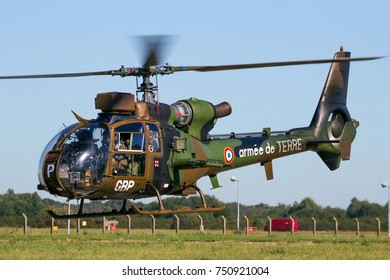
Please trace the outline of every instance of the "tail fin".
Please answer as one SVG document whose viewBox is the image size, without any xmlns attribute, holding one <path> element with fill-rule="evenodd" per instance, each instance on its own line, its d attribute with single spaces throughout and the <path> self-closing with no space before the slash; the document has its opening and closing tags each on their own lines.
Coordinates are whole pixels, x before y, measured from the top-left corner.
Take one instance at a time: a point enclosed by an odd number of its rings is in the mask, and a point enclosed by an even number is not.
<svg viewBox="0 0 390 280">
<path fill-rule="evenodd" d="M 317 140 L 313 150 L 317 152 L 320 157 L 329 168 L 330 170 L 334 170 L 338 168 L 341 160 L 348 160 L 350 157 L 351 144 L 355 137 L 357 128 L 359 124 L 356 120 L 351 119 L 349 112 L 346 105 L 347 97 L 348 82 L 350 61 L 344 61 L 340 62 L 333 62 L 331 66 L 319 101 L 309 128 L 314 129 L 314 135 Z M 350 52 L 340 51 L 335 54 L 334 58 L 350 58 Z"/>
</svg>

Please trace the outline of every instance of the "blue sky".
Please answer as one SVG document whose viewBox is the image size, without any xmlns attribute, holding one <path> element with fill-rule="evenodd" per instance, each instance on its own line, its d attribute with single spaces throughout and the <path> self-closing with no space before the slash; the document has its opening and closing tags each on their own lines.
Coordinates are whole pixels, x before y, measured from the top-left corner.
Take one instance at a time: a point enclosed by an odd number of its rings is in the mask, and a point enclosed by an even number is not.
<svg viewBox="0 0 390 280">
<path fill-rule="evenodd" d="M 390 55 L 390 40 L 388 36 L 390 1 L 355 2 L 341 1 L 187 1 L 17 1 L 3 1 L 0 5 L 0 75 L 7 75 L 99 71 L 141 65 L 142 52 L 134 41 L 134 36 L 164 34 L 175 35 L 175 43 L 166 56 L 166 61 L 173 65 L 206 65 L 331 58 L 341 45 L 355 57 L 363 56 Z M 311 152 L 274 160 L 274 180 L 266 181 L 263 168 L 257 165 L 223 173 L 218 176 L 223 188 L 211 191 L 211 185 L 207 178 L 199 181 L 199 185 L 204 191 L 226 202 L 236 201 L 237 185 L 228 179 L 233 175 L 240 179 L 240 202 L 247 205 L 261 203 L 276 205 L 280 203 L 291 204 L 309 196 L 322 206 L 347 207 L 353 197 L 383 204 L 387 203 L 387 191 L 379 187 L 382 180 L 390 181 L 390 164 L 387 160 L 390 154 L 390 127 L 388 114 L 390 102 L 389 86 L 390 58 L 374 61 L 352 63 L 350 71 L 348 105 L 351 115 L 361 122 L 352 149 L 351 160 L 342 162 L 339 170 L 329 171 L 316 154 Z M 180 99 L 195 97 L 217 104 L 227 100 L 233 107 L 232 115 L 218 121 L 212 133 L 249 132 L 260 131 L 265 127 L 282 130 L 309 125 L 328 71 L 329 64 L 277 68 L 242 70 L 208 73 L 185 72 L 159 78 L 160 101 L 171 104 Z M 116 77 L 88 77 L 88 78 L 0 81 L 0 132 L 0 194 L 11 188 L 18 193 L 36 191 L 38 162 L 41 152 L 47 143 L 62 127 L 75 122 L 71 109 L 89 120 L 99 113 L 94 109 L 94 98 L 97 93 L 109 91 L 135 92 L 135 80 Z M 39 190 L 41 197 L 53 197 Z"/>
</svg>

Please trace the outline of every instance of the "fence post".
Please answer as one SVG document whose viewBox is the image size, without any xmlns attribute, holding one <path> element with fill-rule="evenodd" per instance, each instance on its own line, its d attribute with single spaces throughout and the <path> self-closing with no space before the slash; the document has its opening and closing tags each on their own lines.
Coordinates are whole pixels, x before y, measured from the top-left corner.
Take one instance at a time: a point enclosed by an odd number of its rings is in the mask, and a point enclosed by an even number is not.
<svg viewBox="0 0 390 280">
<path fill-rule="evenodd" d="M 176 228 L 176 234 L 180 233 L 179 232 L 180 221 L 178 216 L 175 214 L 174 216 L 176 220 L 176 225 L 175 230 Z"/>
<path fill-rule="evenodd" d="M 127 233 L 129 236 L 131 229 L 131 216 L 129 215 L 127 215 L 127 221 L 128 219 L 127 228 Z"/>
<path fill-rule="evenodd" d="M 249 228 L 248 230 L 249 226 L 249 220 L 246 215 L 245 217 L 244 215 L 244 217 L 246 221 L 246 227 L 245 232 L 247 236 L 249 233 Z"/>
<path fill-rule="evenodd" d="M 152 215 L 149 216 L 152 218 L 152 234 L 155 235 L 155 230 L 156 228 L 155 217 Z"/>
<path fill-rule="evenodd" d="M 53 233 L 54 228 L 55 220 L 52 216 L 51 221 L 51 223 L 50 234 L 54 234 Z"/>
<path fill-rule="evenodd" d="M 379 237 L 380 236 L 381 226 L 381 221 L 378 217 L 376 218 L 377 224 L 377 236 Z"/>
<path fill-rule="evenodd" d="M 223 216 L 220 217 L 223 219 L 223 231 L 222 232 L 224 236 L 226 233 L 226 218 Z"/>
<path fill-rule="evenodd" d="M 338 233 L 338 221 L 335 216 L 334 218 L 333 216 L 333 220 L 335 221 L 335 234 L 337 237 Z"/>
<path fill-rule="evenodd" d="M 105 234 L 105 227 L 106 221 L 106 217 L 103 217 L 102 222 L 102 233 Z"/>
<path fill-rule="evenodd" d="M 317 234 L 316 233 L 316 221 L 314 217 L 311 217 L 311 218 L 313 222 L 313 235 Z"/>
<path fill-rule="evenodd" d="M 198 217 L 200 221 L 200 225 L 198 233 L 203 234 L 205 233 L 204 229 L 203 220 L 203 219 L 199 214 Z"/>
<path fill-rule="evenodd" d="M 23 212 L 22 215 L 24 218 L 24 235 L 27 235 L 27 217 Z"/>
<path fill-rule="evenodd" d="M 291 235 L 294 235 L 294 220 L 290 215 L 289 217 L 291 221 L 291 225 L 290 229 L 291 231 Z"/>
<path fill-rule="evenodd" d="M 360 224 L 358 219 L 356 218 L 355 217 L 356 227 L 356 235 L 359 236 L 360 234 Z"/>
<path fill-rule="evenodd" d="M 268 233 L 270 236 L 272 232 L 272 221 L 270 217 L 268 215 L 267 217 L 269 222 Z"/>
<path fill-rule="evenodd" d="M 79 234 L 80 230 L 80 218 L 77 218 L 76 223 L 76 234 Z"/>
</svg>

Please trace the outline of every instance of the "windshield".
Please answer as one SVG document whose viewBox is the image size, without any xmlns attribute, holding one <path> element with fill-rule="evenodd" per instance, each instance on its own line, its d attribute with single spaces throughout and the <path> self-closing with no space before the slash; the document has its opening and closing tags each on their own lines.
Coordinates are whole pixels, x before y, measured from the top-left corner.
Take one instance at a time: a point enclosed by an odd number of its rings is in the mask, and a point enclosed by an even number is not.
<svg viewBox="0 0 390 280">
<path fill-rule="evenodd" d="M 69 135 L 61 145 L 63 152 L 59 164 L 58 177 L 64 186 L 69 189 L 82 189 L 89 190 L 96 189 L 102 181 L 105 170 L 109 149 L 109 130 L 106 126 L 99 123 L 90 123 L 78 129 Z"/>
<path fill-rule="evenodd" d="M 46 186 L 46 184 L 43 178 L 43 173 L 42 175 L 43 169 L 44 161 L 48 152 L 52 150 L 59 139 L 61 139 L 63 136 L 64 135 L 74 128 L 77 124 L 78 123 L 76 123 L 67 127 L 55 135 L 46 146 L 42 153 L 39 161 L 38 172 L 38 177 L 40 185 L 45 186 Z"/>
</svg>

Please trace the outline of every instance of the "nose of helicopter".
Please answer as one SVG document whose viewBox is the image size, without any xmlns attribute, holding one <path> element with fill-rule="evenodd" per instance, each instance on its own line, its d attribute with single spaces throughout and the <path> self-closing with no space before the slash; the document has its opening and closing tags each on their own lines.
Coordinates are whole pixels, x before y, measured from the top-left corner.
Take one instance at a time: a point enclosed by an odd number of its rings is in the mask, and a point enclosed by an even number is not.
<svg viewBox="0 0 390 280">
<path fill-rule="evenodd" d="M 109 138 L 108 127 L 97 122 L 93 122 L 81 127 L 75 125 L 65 129 L 54 137 L 49 143 L 43 152 L 40 161 L 38 174 L 39 182 L 38 189 L 42 189 L 58 195 L 73 198 L 82 195 L 98 188 L 102 180 L 107 160 L 109 149 Z"/>
</svg>

